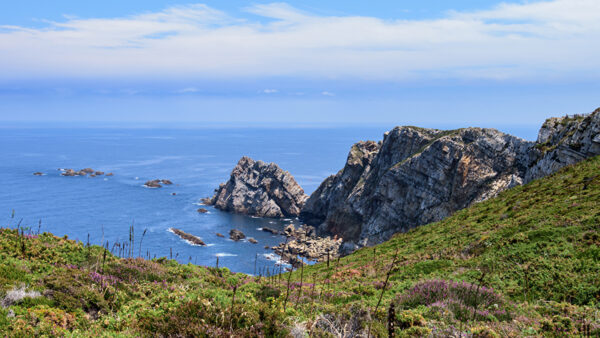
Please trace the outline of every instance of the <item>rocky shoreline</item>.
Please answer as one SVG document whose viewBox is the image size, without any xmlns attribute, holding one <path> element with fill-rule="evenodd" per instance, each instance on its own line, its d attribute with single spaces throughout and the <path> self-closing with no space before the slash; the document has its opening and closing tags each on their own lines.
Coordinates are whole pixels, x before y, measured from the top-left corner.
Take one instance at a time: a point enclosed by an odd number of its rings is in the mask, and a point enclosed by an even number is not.
<svg viewBox="0 0 600 338">
<path fill-rule="evenodd" d="M 283 232 L 286 237 L 286 241 L 278 245 L 271 248 L 284 261 L 296 268 L 306 263 L 298 257 L 305 258 L 310 261 L 323 262 L 339 256 L 339 250 L 342 243 L 342 238 L 320 237 L 316 235 L 315 227 L 304 225 L 297 229 L 292 225 L 288 225 Z"/>
</svg>

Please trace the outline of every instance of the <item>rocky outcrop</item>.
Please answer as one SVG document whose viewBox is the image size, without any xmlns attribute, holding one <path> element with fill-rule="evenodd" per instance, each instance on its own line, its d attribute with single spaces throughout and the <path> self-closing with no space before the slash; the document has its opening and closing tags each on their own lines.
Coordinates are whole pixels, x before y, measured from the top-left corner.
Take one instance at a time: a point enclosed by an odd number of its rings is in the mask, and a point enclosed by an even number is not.
<svg viewBox="0 0 600 338">
<path fill-rule="evenodd" d="M 166 185 L 170 185 L 174 184 L 169 180 L 165 179 L 153 179 L 155 180 L 150 180 L 145 182 L 144 185 L 145 187 L 152 188 L 160 188 L 162 187 L 161 183 Z"/>
<path fill-rule="evenodd" d="M 174 228 L 170 228 L 169 230 L 184 240 L 190 243 L 190 244 L 202 246 L 206 246 L 206 244 L 198 237 L 190 234 L 178 229 Z"/>
<path fill-rule="evenodd" d="M 322 262 L 328 259 L 332 259 L 338 256 L 340 246 L 342 243 L 342 238 L 320 237 L 316 236 L 315 227 L 304 225 L 296 229 L 293 225 L 288 225 L 283 232 L 287 237 L 286 241 L 272 248 L 283 260 L 296 267 L 305 263 L 297 257 L 303 257 L 309 260 Z"/>
<path fill-rule="evenodd" d="M 521 183 L 527 168 L 526 152 L 533 143 L 490 129 L 471 128 L 448 131 L 410 127 L 398 127 L 384 135 L 384 140 L 376 146 L 373 142 L 360 142 L 351 149 L 346 165 L 342 171 L 327 179 L 308 200 L 301 216 L 312 224 L 317 224 L 321 234 L 334 234 L 344 238 L 346 248 L 351 250 L 356 246 L 372 245 L 387 239 L 396 232 L 405 231 L 415 226 L 439 220 L 462 208 L 495 195 L 502 190 Z"/>
<path fill-rule="evenodd" d="M 201 213 L 208 213 L 208 210 L 204 208 L 200 208 L 196 210 L 198 211 L 196 212 Z"/>
<path fill-rule="evenodd" d="M 565 166 L 573 164 L 590 157 L 600 154 L 600 109 L 588 115 L 580 115 L 568 116 L 557 118 L 550 118 L 543 124 L 539 132 L 536 144 L 533 148 L 530 154 L 531 160 L 531 166 L 524 180 L 526 182 L 546 176 L 557 171 Z"/>
<path fill-rule="evenodd" d="M 244 233 L 236 229 L 232 229 L 229 233 L 230 239 L 235 240 L 233 241 L 238 241 L 242 239 L 245 239 L 246 237 Z"/>
<path fill-rule="evenodd" d="M 307 201 L 301 213 L 301 219 L 316 226 L 320 235 L 337 235 L 344 238 L 344 251 L 351 251 L 358 247 L 382 242 L 396 233 L 424 224 L 440 220 L 458 210 L 480 201 L 493 197 L 503 190 L 550 174 L 565 166 L 595 155 L 600 154 L 600 109 L 589 115 L 548 119 L 541 128 L 537 142 L 529 142 L 493 129 L 469 128 L 446 131 L 413 127 L 398 127 L 385 134 L 382 142 L 378 143 L 370 141 L 357 143 L 351 149 L 345 166 L 340 172 L 327 178 Z"/>
<path fill-rule="evenodd" d="M 232 172 L 229 181 L 220 185 L 211 199 L 202 199 L 203 203 L 213 205 L 220 210 L 261 217 L 291 217 L 298 216 L 305 202 L 308 197 L 289 172 L 281 170 L 275 163 L 268 164 L 261 161 L 255 161 L 247 157 L 242 157 Z"/>
</svg>

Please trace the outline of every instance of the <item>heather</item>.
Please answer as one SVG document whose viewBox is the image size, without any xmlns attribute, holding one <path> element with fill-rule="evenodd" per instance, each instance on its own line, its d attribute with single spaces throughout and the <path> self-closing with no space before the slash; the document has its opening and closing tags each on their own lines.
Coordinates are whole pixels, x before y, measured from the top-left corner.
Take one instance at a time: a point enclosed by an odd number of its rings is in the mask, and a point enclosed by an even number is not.
<svg viewBox="0 0 600 338">
<path fill-rule="evenodd" d="M 3 336 L 255 336 L 389 336 L 454 336 L 473 337 L 598 335 L 600 330 L 600 158 L 594 158 L 562 170 L 551 176 L 504 192 L 494 198 L 458 212 L 446 219 L 399 234 L 381 245 L 362 249 L 348 256 L 301 268 L 282 274 L 259 267 L 255 276 L 232 272 L 211 262 L 197 262 L 206 265 L 182 264 L 167 258 L 144 259 L 135 255 L 143 244 L 141 234 L 137 234 L 131 250 L 87 245 L 81 242 L 43 232 L 36 227 L 8 224 L 0 230 L 0 299 L 5 301 L 0 309 L 0 331 Z"/>
</svg>

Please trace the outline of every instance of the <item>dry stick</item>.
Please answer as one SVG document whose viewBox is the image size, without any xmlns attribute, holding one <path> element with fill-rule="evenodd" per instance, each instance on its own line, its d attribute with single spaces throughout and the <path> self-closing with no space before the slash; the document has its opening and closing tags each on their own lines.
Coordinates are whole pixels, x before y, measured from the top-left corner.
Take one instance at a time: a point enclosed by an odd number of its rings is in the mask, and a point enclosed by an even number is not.
<svg viewBox="0 0 600 338">
<path fill-rule="evenodd" d="M 142 243 L 145 235 L 147 231 L 147 227 L 146 229 L 144 229 L 141 240 L 140 241 L 139 248 L 139 252 L 138 256 L 142 257 L 141 256 L 141 253 Z"/>
<path fill-rule="evenodd" d="M 399 249 L 397 247 L 395 255 L 389 270 L 388 270 L 384 284 L 377 304 L 374 313 L 377 314 L 378 306 L 379 308 L 383 296 L 388 284 L 389 278 L 394 267 L 396 263 L 398 255 L 398 251 Z M 371 325 L 369 324 L 368 332 L 368 336 L 370 337 L 370 333 Z"/>
<path fill-rule="evenodd" d="M 300 257 L 301 271 L 300 286 L 299 291 L 298 300 L 300 300 L 302 294 L 303 280 L 303 270 L 304 262 L 302 256 Z M 304 251 L 306 251 L 306 246 L 304 238 L 303 237 L 304 247 Z"/>
<path fill-rule="evenodd" d="M 290 286 L 290 281 L 292 276 L 293 270 L 293 266 L 292 264 L 292 268 L 289 273 L 287 284 L 287 291 L 286 296 L 284 302 L 284 312 L 286 311 L 286 307 L 289 296 Z"/>
<path fill-rule="evenodd" d="M 42 225 L 42 221 L 40 218 L 38 225 L 37 235 L 41 234 L 40 233 L 41 225 Z"/>
<path fill-rule="evenodd" d="M 478 281 L 478 284 L 476 292 L 474 296 L 475 303 L 473 316 L 472 321 L 475 321 L 476 313 L 478 307 L 477 298 L 478 292 L 479 294 L 480 287 L 482 283 L 484 278 L 485 278 L 486 272 L 483 272 L 482 275 Z"/>
<path fill-rule="evenodd" d="M 258 253 L 256 253 L 255 258 L 254 267 L 254 271 L 253 275 L 256 276 L 257 263 Z"/>
<path fill-rule="evenodd" d="M 216 259 L 216 268 L 218 271 L 219 267 L 219 257 L 217 254 Z"/>
<path fill-rule="evenodd" d="M 231 304 L 230 317 L 230 330 L 233 331 L 233 311 L 235 302 L 235 298 L 237 289 L 237 285 L 236 284 L 233 288 L 232 305 Z"/>
</svg>

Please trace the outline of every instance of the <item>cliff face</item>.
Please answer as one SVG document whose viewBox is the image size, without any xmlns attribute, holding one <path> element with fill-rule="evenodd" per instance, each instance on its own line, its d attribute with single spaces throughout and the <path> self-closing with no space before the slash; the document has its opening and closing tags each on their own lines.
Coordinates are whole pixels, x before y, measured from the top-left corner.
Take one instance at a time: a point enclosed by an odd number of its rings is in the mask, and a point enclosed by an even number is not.
<svg viewBox="0 0 600 338">
<path fill-rule="evenodd" d="M 338 173 L 327 178 L 315 192 L 311 195 L 301 213 L 301 217 L 308 223 L 316 226 L 320 234 L 330 234 L 344 237 L 345 251 L 351 251 L 357 247 L 379 243 L 389 238 L 395 233 L 445 218 L 455 211 L 494 196 L 506 189 L 547 175 L 565 166 L 600 153 L 600 109 L 587 116 L 553 119 L 547 120 L 540 132 L 537 142 L 531 142 L 491 129 L 470 128 L 448 131 L 410 127 L 398 127 L 385 134 L 382 142 L 360 142 L 352 147 L 345 167 Z"/>
<path fill-rule="evenodd" d="M 536 145 L 531 152 L 531 167 L 525 178 L 526 182 L 546 176 L 568 165 L 574 164 L 584 159 L 600 154 L 600 109 L 588 115 L 577 115 L 570 117 L 550 118 L 543 124 L 539 132 Z"/>
<path fill-rule="evenodd" d="M 300 211 L 308 197 L 289 172 L 283 170 L 273 163 L 267 164 L 261 161 L 255 161 L 247 157 L 242 157 L 232 172 L 229 181 L 220 185 L 211 199 L 206 202 L 221 210 L 262 217 L 294 217 L 299 215 Z"/>
</svg>

